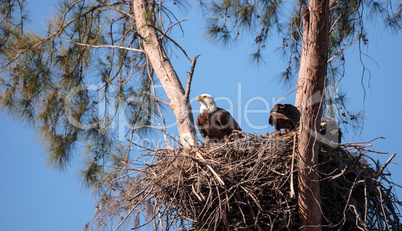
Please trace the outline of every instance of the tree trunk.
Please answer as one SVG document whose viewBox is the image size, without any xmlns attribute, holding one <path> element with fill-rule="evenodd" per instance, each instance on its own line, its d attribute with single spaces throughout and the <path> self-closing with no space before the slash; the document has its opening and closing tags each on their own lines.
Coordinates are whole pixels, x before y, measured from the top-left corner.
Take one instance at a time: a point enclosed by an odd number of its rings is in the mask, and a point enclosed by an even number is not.
<svg viewBox="0 0 402 231">
<path fill-rule="evenodd" d="M 144 0 L 133 0 L 132 5 L 138 32 L 142 39 L 143 48 L 153 68 L 165 91 L 169 100 L 169 106 L 172 110 L 176 118 L 181 143 L 185 146 L 195 145 L 197 142 L 197 138 L 191 106 L 187 97 L 185 97 L 185 91 L 162 45 L 155 27 L 153 16 L 154 13 L 153 8 L 152 1 Z"/>
<path fill-rule="evenodd" d="M 302 10 L 303 18 L 303 30 L 302 51 L 295 106 L 299 108 L 301 112 L 299 140 L 298 143 L 298 149 L 300 156 L 298 167 L 301 170 L 298 172 L 299 188 L 298 198 L 300 222 L 301 230 L 321 230 L 321 225 L 322 217 L 320 191 L 319 178 L 317 170 L 318 158 L 318 143 L 317 136 L 321 119 L 323 106 L 322 104 L 327 65 L 327 57 L 329 38 L 329 0 L 310 0 L 309 9 L 306 7 Z"/>
</svg>

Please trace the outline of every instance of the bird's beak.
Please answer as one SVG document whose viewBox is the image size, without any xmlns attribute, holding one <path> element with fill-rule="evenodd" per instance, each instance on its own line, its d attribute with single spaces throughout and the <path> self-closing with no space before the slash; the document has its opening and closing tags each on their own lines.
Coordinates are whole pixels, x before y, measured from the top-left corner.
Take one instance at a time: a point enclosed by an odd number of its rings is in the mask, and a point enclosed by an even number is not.
<svg viewBox="0 0 402 231">
<path fill-rule="evenodd" d="M 326 122 L 323 121 L 319 124 L 323 127 L 326 126 Z"/>
<path fill-rule="evenodd" d="M 196 99 L 197 101 L 201 101 L 202 99 L 201 95 L 197 96 Z"/>
</svg>

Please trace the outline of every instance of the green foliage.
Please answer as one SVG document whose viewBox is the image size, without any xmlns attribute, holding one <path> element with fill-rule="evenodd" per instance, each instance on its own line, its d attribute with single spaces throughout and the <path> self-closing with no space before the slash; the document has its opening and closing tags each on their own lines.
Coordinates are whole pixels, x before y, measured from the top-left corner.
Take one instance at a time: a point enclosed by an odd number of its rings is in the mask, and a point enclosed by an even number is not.
<svg viewBox="0 0 402 231">
<path fill-rule="evenodd" d="M 148 134 L 152 119 L 157 119 L 159 106 L 149 94 L 155 94 L 154 86 L 155 82 L 153 71 L 141 49 L 141 40 L 138 36 L 129 1 L 64 0 L 59 2 L 57 11 L 48 25 L 47 31 L 43 33 L 36 33 L 24 26 L 27 19 L 26 2 L 22 0 L 9 0 L 0 2 L 0 109 L 5 111 L 37 128 L 44 147 L 48 154 L 48 165 L 63 170 L 71 164 L 74 156 L 84 160 L 82 174 L 85 186 L 94 187 L 104 196 L 112 192 L 104 183 L 126 173 L 118 170 L 131 159 L 134 152 L 132 142 L 134 134 L 142 137 Z M 164 13 L 162 18 L 156 18 L 154 10 L 158 9 L 169 14 L 163 7 L 157 5 L 154 9 L 150 10 L 150 16 L 155 18 L 157 25 L 161 25 L 163 20 L 169 21 L 170 16 Z M 125 47 L 133 50 L 121 49 L 117 47 Z M 159 30 L 165 31 L 162 25 Z"/>
<path fill-rule="evenodd" d="M 287 61 L 286 69 L 281 74 L 278 82 L 286 85 L 293 84 L 296 80 L 300 64 L 300 59 L 302 35 L 302 28 L 301 9 L 307 5 L 307 1 L 303 0 L 292 2 L 287 2 L 280 0 L 200 0 L 200 4 L 206 13 L 207 17 L 206 36 L 214 42 L 226 46 L 235 42 L 242 35 L 254 37 L 255 51 L 251 54 L 250 61 L 263 64 L 263 48 L 267 45 L 270 37 L 277 36 L 284 38 L 282 45 L 278 50 Z M 402 4 L 389 1 L 379 1 L 342 0 L 338 1 L 331 1 L 330 17 L 331 29 L 330 33 L 328 57 L 329 61 L 326 85 L 336 85 L 345 75 L 345 51 L 354 44 L 358 44 L 360 51 L 368 42 L 365 20 L 382 20 L 385 26 L 393 32 L 399 32 L 402 28 L 401 14 L 402 10 Z M 330 99 L 331 95 L 326 95 L 327 103 L 338 102 L 341 97 Z M 337 117 L 343 122 L 347 122 L 344 117 L 339 114 L 345 112 L 346 108 L 339 110 Z M 330 104 L 326 107 L 342 107 L 342 105 Z M 329 115 L 336 116 L 331 113 L 337 109 L 331 108 Z"/>
</svg>

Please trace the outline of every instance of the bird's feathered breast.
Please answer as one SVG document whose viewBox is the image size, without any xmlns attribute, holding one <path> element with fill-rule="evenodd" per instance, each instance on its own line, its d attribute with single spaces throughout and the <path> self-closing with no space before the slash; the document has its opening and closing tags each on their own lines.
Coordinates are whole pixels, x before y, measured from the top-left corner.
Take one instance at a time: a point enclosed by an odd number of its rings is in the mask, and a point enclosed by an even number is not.
<svg viewBox="0 0 402 231">
<path fill-rule="evenodd" d="M 287 129 L 292 129 L 298 126 L 300 118 L 300 113 L 298 109 L 294 106 L 290 104 L 276 104 L 273 108 L 270 113 L 269 122 L 269 124 L 273 125 L 278 130 L 282 128 Z"/>
<path fill-rule="evenodd" d="M 196 122 L 199 130 L 201 134 L 204 138 L 207 137 L 214 139 L 218 139 L 220 140 L 228 136 L 235 130 L 241 130 L 239 126 L 229 112 L 223 109 L 218 107 L 216 111 L 211 113 L 205 112 L 202 113 L 197 117 Z"/>
</svg>

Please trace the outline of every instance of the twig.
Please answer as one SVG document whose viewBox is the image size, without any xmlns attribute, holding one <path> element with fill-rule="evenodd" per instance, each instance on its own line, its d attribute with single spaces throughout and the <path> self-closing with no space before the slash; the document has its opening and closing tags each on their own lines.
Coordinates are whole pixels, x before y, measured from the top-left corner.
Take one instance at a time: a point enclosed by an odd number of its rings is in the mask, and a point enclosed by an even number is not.
<svg viewBox="0 0 402 231">
<path fill-rule="evenodd" d="M 294 184 L 294 165 L 295 155 L 296 139 L 297 133 L 294 134 L 293 145 L 293 149 L 291 165 L 290 180 L 290 197 L 293 198 L 295 197 Z"/>
<path fill-rule="evenodd" d="M 351 145 L 360 144 L 364 144 L 371 143 L 371 142 L 376 140 L 379 139 L 385 139 L 384 137 L 380 136 L 381 137 L 377 137 L 373 139 L 368 141 L 356 142 L 345 143 L 341 145 Z"/>
<path fill-rule="evenodd" d="M 199 195 L 196 191 L 193 184 L 191 185 L 192 189 L 193 192 L 199 200 L 200 202 L 205 201 L 205 197 L 201 194 Z"/>
<path fill-rule="evenodd" d="M 330 62 L 337 57 L 338 57 L 338 54 L 337 54 L 333 56 L 326 62 L 329 63 Z"/>
<path fill-rule="evenodd" d="M 191 62 L 191 60 L 184 49 L 174 40 L 168 36 L 166 35 L 163 36 L 165 37 L 175 44 L 183 53 L 190 62 Z M 153 27 L 154 29 L 163 34 L 163 31 L 162 31 L 158 28 L 154 26 Z"/>
<path fill-rule="evenodd" d="M 341 18 L 342 14 L 339 15 L 339 16 L 332 25 L 330 29 L 329 34 L 331 34 L 336 24 L 339 20 Z"/>
<path fill-rule="evenodd" d="M 220 177 L 213 169 L 210 165 L 206 163 L 204 156 L 203 158 L 202 155 L 198 152 L 196 152 L 196 156 L 200 159 L 204 161 L 203 162 L 208 168 L 212 173 L 218 181 L 220 185 L 224 186 L 225 184 L 224 182 Z"/>
<path fill-rule="evenodd" d="M 117 231 L 120 227 L 128 218 L 134 210 L 136 207 L 134 206 L 128 213 L 126 217 L 122 220 L 116 228 L 115 231 Z"/>
<path fill-rule="evenodd" d="M 154 126 L 148 125 L 144 125 L 143 127 L 151 128 L 156 129 L 164 133 L 164 135 L 168 136 L 172 139 L 178 144 L 181 145 L 181 143 L 171 135 L 164 130 L 160 128 Z"/>
<path fill-rule="evenodd" d="M 141 52 L 145 52 L 141 49 L 138 49 L 121 46 L 111 45 L 95 45 L 85 44 L 77 42 L 70 40 L 70 42 L 71 42 L 78 45 L 92 48 L 111 48 L 122 49 L 132 51 Z"/>
<path fill-rule="evenodd" d="M 190 93 L 191 85 L 194 72 L 196 63 L 197 60 L 200 55 L 198 55 L 192 60 L 191 67 L 188 77 L 187 85 L 186 89 L 185 96 L 184 96 L 187 103 L 189 101 L 189 97 Z"/>
<path fill-rule="evenodd" d="M 135 18 L 133 14 L 130 14 L 123 10 L 117 8 L 113 8 L 112 6 L 120 4 L 122 2 L 111 3 L 106 3 L 99 0 L 95 0 L 102 6 L 105 6 L 110 9 L 128 17 L 135 21 Z M 123 2 L 125 1 L 121 1 Z"/>
<path fill-rule="evenodd" d="M 182 22 L 189 20 L 189 18 L 188 18 L 181 20 L 174 23 L 168 27 L 164 33 L 162 33 L 162 35 L 160 39 L 162 40 L 170 29 L 174 27 L 176 25 L 181 23 Z"/>
<path fill-rule="evenodd" d="M 367 184 L 365 181 L 364 187 L 364 191 L 365 203 L 365 207 L 364 211 L 365 209 L 364 216 L 364 223 L 367 224 L 367 220 L 368 208 L 367 191 Z"/>
<path fill-rule="evenodd" d="M 156 96 L 149 93 L 145 91 L 144 90 L 144 94 L 145 94 L 149 95 L 152 99 L 156 100 L 170 107 L 171 107 L 171 104 L 157 97 Z"/>
<path fill-rule="evenodd" d="M 383 215 L 384 215 L 384 220 L 387 227 L 387 230 L 391 230 L 388 224 L 387 214 L 386 213 L 384 207 L 382 203 L 380 203 Z M 377 186 L 378 193 L 379 191 L 380 198 L 380 202 L 382 202 L 383 201 L 381 189 L 378 187 Z"/>
<path fill-rule="evenodd" d="M 259 203 L 257 198 L 248 190 L 243 186 L 239 186 L 248 194 L 249 194 L 249 195 L 255 203 L 257 206 L 259 210 L 263 212 L 264 211 L 261 206 L 260 203 Z"/>
<path fill-rule="evenodd" d="M 386 163 L 382 165 L 378 172 L 373 176 L 377 179 L 378 179 L 378 178 L 382 173 L 384 170 L 389 164 L 396 155 L 396 153 L 393 153 L 395 154 L 391 154 L 393 155 L 388 159 Z"/>
<path fill-rule="evenodd" d="M 360 150 L 367 151 L 367 152 L 371 152 L 379 154 L 388 154 L 388 152 L 385 152 L 372 150 L 361 148 L 360 149 Z"/>
</svg>

